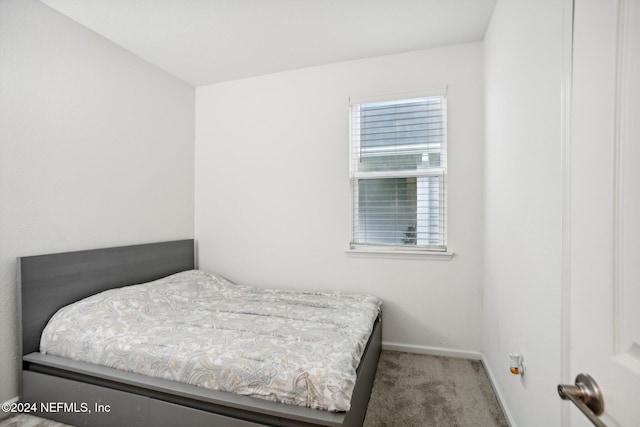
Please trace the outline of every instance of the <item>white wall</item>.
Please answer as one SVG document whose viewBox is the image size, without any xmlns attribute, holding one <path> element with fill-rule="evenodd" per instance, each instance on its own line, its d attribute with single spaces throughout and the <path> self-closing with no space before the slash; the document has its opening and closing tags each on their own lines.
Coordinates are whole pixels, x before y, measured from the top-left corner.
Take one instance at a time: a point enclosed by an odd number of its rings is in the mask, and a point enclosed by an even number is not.
<svg viewBox="0 0 640 427">
<path fill-rule="evenodd" d="M 552 0 L 537 1 L 499 0 L 484 41 L 486 115 L 485 166 L 485 257 L 483 326 L 483 353 L 488 366 L 507 405 L 512 419 L 518 427 L 560 425 L 560 401 L 555 390 L 560 379 L 561 287 L 561 216 L 562 212 L 561 187 L 561 103 L 563 2 Z M 511 351 L 524 355 L 526 371 L 524 378 L 510 374 L 508 355 Z"/>
<path fill-rule="evenodd" d="M 322 66 L 199 87 L 196 92 L 196 193 L 195 218 L 200 267 L 217 272 L 240 284 L 303 289 L 336 289 L 371 293 L 384 299 L 384 341 L 416 346 L 446 348 L 479 352 L 481 347 L 481 299 L 483 232 L 483 136 L 482 43 L 475 43 Z M 348 137 L 348 101 L 350 96 L 376 95 L 417 89 L 448 83 L 449 133 L 449 243 L 456 256 L 450 261 L 347 255 L 349 220 Z"/>
<path fill-rule="evenodd" d="M 16 257 L 51 252 L 193 237 L 193 178 L 194 88 L 161 71 L 34 0 L 0 0 L 0 344 L 0 402 L 18 395 L 18 345 L 16 309 Z"/>
</svg>

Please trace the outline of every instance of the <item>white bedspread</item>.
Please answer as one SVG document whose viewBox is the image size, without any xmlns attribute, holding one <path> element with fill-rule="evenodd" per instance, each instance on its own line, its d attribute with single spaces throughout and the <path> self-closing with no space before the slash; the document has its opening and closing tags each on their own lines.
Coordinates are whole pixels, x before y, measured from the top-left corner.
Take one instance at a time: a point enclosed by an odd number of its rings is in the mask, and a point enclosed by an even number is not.
<svg viewBox="0 0 640 427">
<path fill-rule="evenodd" d="M 44 353 L 214 389 L 291 404 L 333 411 L 348 411 L 356 377 L 356 370 L 380 309 L 380 301 L 372 296 L 330 292 L 298 292 L 239 286 L 213 274 L 194 270 L 173 275 L 157 281 L 103 292 L 63 308 L 52 317 L 42 335 L 40 349 Z"/>
</svg>

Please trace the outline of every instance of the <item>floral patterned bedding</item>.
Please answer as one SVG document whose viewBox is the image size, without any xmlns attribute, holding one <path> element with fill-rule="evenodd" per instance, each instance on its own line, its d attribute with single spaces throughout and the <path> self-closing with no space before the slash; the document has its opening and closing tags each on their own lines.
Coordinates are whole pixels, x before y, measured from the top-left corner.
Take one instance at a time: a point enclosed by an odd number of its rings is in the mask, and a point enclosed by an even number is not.
<svg viewBox="0 0 640 427">
<path fill-rule="evenodd" d="M 356 370 L 380 309 L 381 302 L 376 297 L 335 292 L 306 292 L 266 289 L 236 285 L 216 275 L 196 270 L 176 274 L 153 282 L 105 291 L 60 309 L 50 320 L 41 337 L 40 352 L 72 359 L 195 385 L 289 404 L 334 411 L 348 411 L 356 377 Z"/>
</svg>

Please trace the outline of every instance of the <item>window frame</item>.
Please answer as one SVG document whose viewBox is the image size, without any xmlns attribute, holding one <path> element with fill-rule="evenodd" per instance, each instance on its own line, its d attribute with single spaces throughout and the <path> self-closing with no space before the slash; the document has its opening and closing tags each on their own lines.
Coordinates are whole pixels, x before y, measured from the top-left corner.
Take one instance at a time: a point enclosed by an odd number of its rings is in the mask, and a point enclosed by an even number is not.
<svg viewBox="0 0 640 427">
<path fill-rule="evenodd" d="M 447 239 L 448 235 L 447 176 L 448 163 L 447 154 L 448 148 L 447 121 L 448 112 L 447 103 L 447 86 L 438 86 L 432 88 L 414 91 L 381 95 L 349 98 L 349 183 L 350 187 L 349 220 L 349 243 L 347 251 L 354 253 L 387 255 L 388 254 L 416 255 L 450 259 L 453 255 L 448 246 Z M 443 103 L 444 117 L 443 127 L 444 131 L 442 146 L 440 152 L 443 163 L 440 167 L 411 170 L 391 171 L 363 171 L 355 170 L 354 164 L 359 161 L 362 150 L 360 146 L 360 131 L 354 130 L 354 109 L 359 105 L 366 104 L 390 102 L 433 97 L 440 97 Z M 358 228 L 358 201 L 359 181 L 367 179 L 390 178 L 417 178 L 438 176 L 442 187 L 439 193 L 439 203 L 443 208 L 439 210 L 439 217 L 438 226 L 444 228 L 441 239 L 437 244 L 420 245 L 355 242 L 355 232 Z M 412 151 L 423 153 L 418 146 L 406 147 L 408 155 Z M 385 147 L 367 148 L 371 152 L 385 152 Z"/>
</svg>

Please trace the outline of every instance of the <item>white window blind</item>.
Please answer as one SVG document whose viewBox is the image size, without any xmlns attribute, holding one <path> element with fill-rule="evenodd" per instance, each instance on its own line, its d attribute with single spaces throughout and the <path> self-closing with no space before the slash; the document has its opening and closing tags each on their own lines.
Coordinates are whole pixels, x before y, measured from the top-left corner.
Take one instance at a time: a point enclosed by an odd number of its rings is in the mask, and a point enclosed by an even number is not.
<svg viewBox="0 0 640 427">
<path fill-rule="evenodd" d="M 350 174 L 352 189 L 351 247 L 372 246 L 382 246 L 392 248 L 441 251 L 446 251 L 446 96 L 442 95 L 367 102 L 351 100 Z"/>
</svg>

